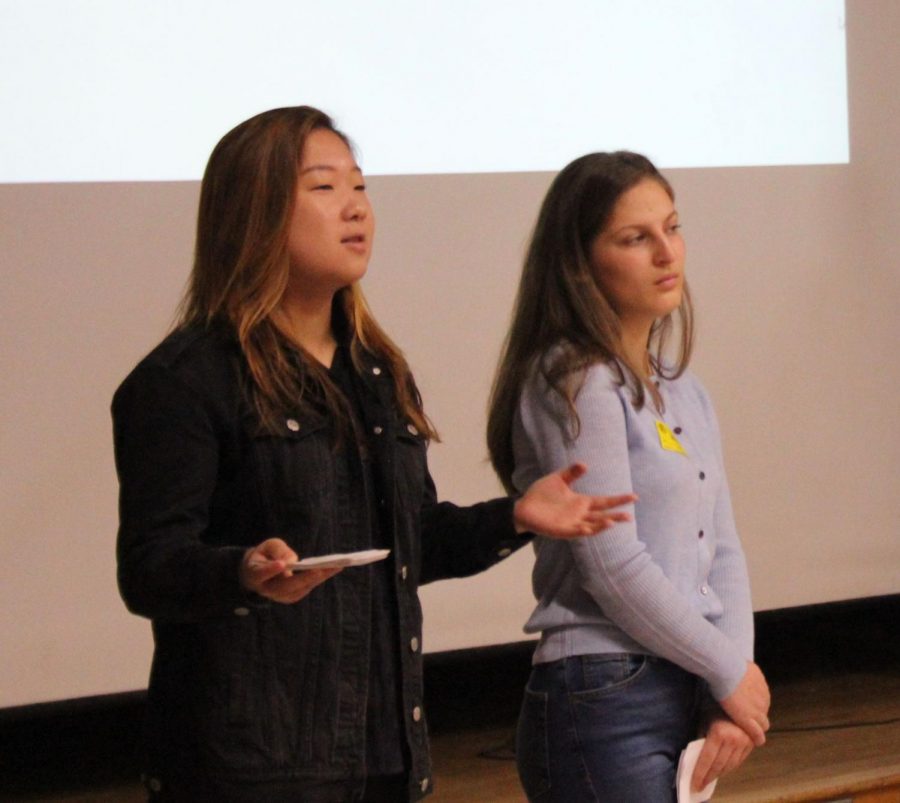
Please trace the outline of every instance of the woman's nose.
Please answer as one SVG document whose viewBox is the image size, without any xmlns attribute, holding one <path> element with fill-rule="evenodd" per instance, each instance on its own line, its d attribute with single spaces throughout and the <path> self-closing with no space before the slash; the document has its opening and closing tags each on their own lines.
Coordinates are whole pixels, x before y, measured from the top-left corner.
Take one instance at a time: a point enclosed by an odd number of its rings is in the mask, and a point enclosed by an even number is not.
<svg viewBox="0 0 900 803">
<path fill-rule="evenodd" d="M 674 246 L 667 236 L 661 236 L 657 241 L 657 246 L 655 250 L 655 263 L 661 265 L 668 265 L 674 261 L 676 255 Z"/>
<path fill-rule="evenodd" d="M 351 196 L 345 205 L 344 210 L 344 215 L 347 220 L 360 220 L 364 219 L 368 213 L 368 206 L 363 200 L 355 196 Z"/>
</svg>

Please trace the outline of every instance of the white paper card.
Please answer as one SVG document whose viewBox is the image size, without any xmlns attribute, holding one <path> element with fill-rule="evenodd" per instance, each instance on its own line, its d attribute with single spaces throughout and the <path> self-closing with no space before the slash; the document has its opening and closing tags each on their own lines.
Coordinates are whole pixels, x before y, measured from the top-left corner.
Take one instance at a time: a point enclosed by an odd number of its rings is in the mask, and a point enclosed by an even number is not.
<svg viewBox="0 0 900 803">
<path fill-rule="evenodd" d="M 718 780 L 714 780 L 699 792 L 691 792 L 691 780 L 696 763 L 706 739 L 699 739 L 691 742 L 684 749 L 679 760 L 676 778 L 677 798 L 678 803 L 704 803 L 711 799 Z"/>
<path fill-rule="evenodd" d="M 306 558 L 287 566 L 293 572 L 318 568 L 359 566 L 382 560 L 389 554 L 390 549 L 372 549 L 350 553 L 337 553 Z"/>
</svg>

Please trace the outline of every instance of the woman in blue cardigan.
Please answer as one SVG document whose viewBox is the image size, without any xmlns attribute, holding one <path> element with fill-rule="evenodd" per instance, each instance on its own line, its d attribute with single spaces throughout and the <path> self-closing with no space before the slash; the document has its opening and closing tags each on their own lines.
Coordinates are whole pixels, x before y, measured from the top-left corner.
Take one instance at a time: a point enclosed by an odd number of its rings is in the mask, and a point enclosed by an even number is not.
<svg viewBox="0 0 900 803">
<path fill-rule="evenodd" d="M 397 801 L 423 798 L 432 788 L 422 682 L 420 583 L 479 572 L 528 542 L 530 531 L 566 538 L 596 532 L 627 516 L 607 509 L 626 500 L 585 498 L 568 487 L 584 468 L 574 465 L 540 480 L 518 499 L 497 499 L 465 508 L 438 501 L 426 464 L 426 446 L 435 436 L 404 358 L 367 309 L 359 287 L 371 253 L 375 225 L 363 177 L 344 135 L 316 108 L 271 109 L 240 124 L 219 141 L 210 158 L 201 187 L 194 266 L 178 326 L 127 376 L 113 401 L 116 462 L 120 483 L 119 584 L 128 609 L 152 620 L 155 644 L 145 734 L 145 783 L 153 801 Z M 387 559 L 364 566 L 291 571 L 299 557 L 388 549 Z"/>
<path fill-rule="evenodd" d="M 752 658 L 752 613 L 745 560 L 734 524 L 714 411 L 700 381 L 687 370 L 692 340 L 691 306 L 684 276 L 685 249 L 671 186 L 646 158 L 629 152 L 590 154 L 572 162 L 556 177 L 543 203 L 525 263 L 513 318 L 492 394 L 488 439 L 493 465 L 507 488 L 517 492 L 542 474 L 581 460 L 592 468 L 574 487 L 590 495 L 625 488 L 639 495 L 634 521 L 619 523 L 601 537 L 563 543 L 537 538 L 533 586 L 538 603 L 525 629 L 540 635 L 520 720 L 517 756 L 522 783 L 532 801 L 674 801 L 676 764 L 685 744 L 703 731 L 708 736 L 693 779 L 697 789 L 740 764 L 768 728 L 768 686 Z"/>
</svg>

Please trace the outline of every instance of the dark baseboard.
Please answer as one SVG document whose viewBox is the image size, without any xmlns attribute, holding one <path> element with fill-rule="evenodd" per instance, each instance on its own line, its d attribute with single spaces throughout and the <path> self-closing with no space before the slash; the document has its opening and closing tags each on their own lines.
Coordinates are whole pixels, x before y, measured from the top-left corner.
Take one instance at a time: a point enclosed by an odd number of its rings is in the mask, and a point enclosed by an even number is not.
<svg viewBox="0 0 900 803">
<path fill-rule="evenodd" d="M 10 795 L 96 787 L 134 780 L 138 775 L 138 743 L 145 692 L 135 692 L 0 709 L 0 801 Z M 895 670 L 900 666 L 900 594 L 888 596 L 756 613 L 757 660 L 773 685 L 799 678 L 847 672 Z M 518 643 L 429 654 L 425 655 L 425 696 L 431 731 L 439 733 L 498 725 L 513 727 L 529 670 L 533 642 Z"/>
<path fill-rule="evenodd" d="M 755 616 L 756 628 L 756 660 L 772 684 L 796 679 L 850 672 L 900 670 L 900 594 L 890 595 L 799 607 L 757 612 Z"/>
<path fill-rule="evenodd" d="M 129 693 L 106 695 L 12 708 L 0 709 L 0 800 L 8 800 L 12 794 L 48 794 L 58 791 L 97 788 L 138 779 L 139 775 L 138 743 L 146 693 L 138 691 Z"/>
</svg>

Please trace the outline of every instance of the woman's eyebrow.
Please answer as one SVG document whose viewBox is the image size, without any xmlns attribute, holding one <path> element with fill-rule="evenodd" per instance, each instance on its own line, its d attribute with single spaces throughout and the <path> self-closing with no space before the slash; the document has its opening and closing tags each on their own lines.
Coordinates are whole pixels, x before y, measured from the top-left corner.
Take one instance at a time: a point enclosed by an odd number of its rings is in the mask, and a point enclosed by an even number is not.
<svg viewBox="0 0 900 803">
<path fill-rule="evenodd" d="M 323 164 L 321 165 L 314 165 L 301 169 L 299 175 L 303 175 L 310 172 L 317 171 L 329 171 L 334 172 L 338 170 L 338 168 L 332 165 Z M 357 172 L 362 173 L 361 169 L 358 165 L 354 165 L 350 170 L 352 172 Z"/>
<path fill-rule="evenodd" d="M 616 229 L 609 232 L 610 235 L 614 236 L 629 229 L 639 229 L 647 224 L 643 220 L 638 222 L 628 223 Z M 678 209 L 673 209 L 664 219 L 666 222 L 678 216 Z"/>
</svg>

